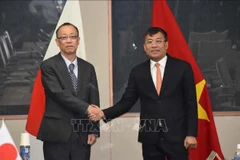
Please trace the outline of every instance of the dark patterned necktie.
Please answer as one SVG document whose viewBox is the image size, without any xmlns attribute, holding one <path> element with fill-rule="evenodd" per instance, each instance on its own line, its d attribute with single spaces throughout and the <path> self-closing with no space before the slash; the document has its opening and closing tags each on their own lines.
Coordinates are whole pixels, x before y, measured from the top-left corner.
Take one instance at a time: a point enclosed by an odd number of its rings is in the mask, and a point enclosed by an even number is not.
<svg viewBox="0 0 240 160">
<path fill-rule="evenodd" d="M 72 83 L 72 85 L 74 89 L 75 93 L 77 90 L 77 88 L 78 80 L 76 76 L 73 71 L 75 66 L 72 62 L 69 66 L 69 68 L 70 72 L 69 72 Z"/>
</svg>

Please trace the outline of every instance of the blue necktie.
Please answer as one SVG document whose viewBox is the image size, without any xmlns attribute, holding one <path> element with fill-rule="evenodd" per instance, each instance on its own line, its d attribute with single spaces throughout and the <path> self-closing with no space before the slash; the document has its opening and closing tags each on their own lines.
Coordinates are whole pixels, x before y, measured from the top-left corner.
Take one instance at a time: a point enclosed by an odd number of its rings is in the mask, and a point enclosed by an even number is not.
<svg viewBox="0 0 240 160">
<path fill-rule="evenodd" d="M 78 80 L 76 76 L 73 71 L 75 66 L 72 62 L 69 66 L 69 68 L 70 72 L 69 72 L 72 83 L 72 85 L 74 89 L 75 93 L 77 90 L 77 88 Z"/>
</svg>

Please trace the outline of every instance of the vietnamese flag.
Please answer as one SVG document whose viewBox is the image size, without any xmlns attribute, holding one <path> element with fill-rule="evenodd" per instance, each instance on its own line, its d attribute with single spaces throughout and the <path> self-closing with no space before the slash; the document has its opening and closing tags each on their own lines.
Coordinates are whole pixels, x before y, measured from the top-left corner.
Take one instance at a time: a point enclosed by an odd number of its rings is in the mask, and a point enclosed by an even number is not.
<svg viewBox="0 0 240 160">
<path fill-rule="evenodd" d="M 198 138 L 197 136 L 198 145 L 196 149 L 190 150 L 189 159 L 192 160 L 205 160 L 209 155 L 213 151 L 217 153 L 221 159 L 224 159 L 219 142 L 218 137 L 215 126 L 215 123 L 213 117 L 212 110 L 208 93 L 205 80 L 195 60 L 187 43 L 184 38 L 178 25 L 166 1 L 167 0 L 154 0 L 153 6 L 152 23 L 153 26 L 163 28 L 168 34 L 168 38 L 169 44 L 168 53 L 172 56 L 186 61 L 190 63 L 194 72 L 195 82 L 196 86 L 198 109 Z"/>
</svg>

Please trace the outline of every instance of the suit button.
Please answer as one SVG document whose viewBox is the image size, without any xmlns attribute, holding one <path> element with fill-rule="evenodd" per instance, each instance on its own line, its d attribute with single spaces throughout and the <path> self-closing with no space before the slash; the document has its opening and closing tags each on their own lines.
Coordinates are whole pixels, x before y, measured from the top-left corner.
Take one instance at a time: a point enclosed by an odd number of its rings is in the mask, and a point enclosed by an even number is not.
<svg viewBox="0 0 240 160">
<path fill-rule="evenodd" d="M 161 103 L 160 99 L 159 101 L 158 99 L 157 103 Z"/>
<path fill-rule="evenodd" d="M 161 141 L 165 139 L 164 138 L 160 138 Z"/>
</svg>

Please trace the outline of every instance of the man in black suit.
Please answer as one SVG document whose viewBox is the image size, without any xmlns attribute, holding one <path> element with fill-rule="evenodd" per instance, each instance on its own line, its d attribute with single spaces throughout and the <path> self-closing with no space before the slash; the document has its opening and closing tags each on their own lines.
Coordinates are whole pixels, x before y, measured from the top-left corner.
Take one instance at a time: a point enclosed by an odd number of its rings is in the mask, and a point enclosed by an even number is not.
<svg viewBox="0 0 240 160">
<path fill-rule="evenodd" d="M 144 49 L 147 55 L 151 59 L 136 66 L 131 71 L 127 87 L 123 95 L 121 100 L 112 107 L 90 114 L 89 117 L 93 120 L 100 120 L 102 117 L 105 121 L 109 121 L 129 111 L 136 101 L 140 98 L 141 107 L 140 120 L 140 127 L 138 141 L 142 143 L 143 156 L 144 160 L 165 160 L 165 156 L 169 160 L 188 160 L 188 149 L 196 147 L 197 143 L 196 139 L 197 133 L 197 124 L 198 120 L 197 109 L 196 91 L 193 72 L 189 63 L 172 57 L 166 52 L 168 47 L 168 39 L 167 34 L 163 29 L 156 27 L 151 27 L 146 31 L 145 38 Z"/>
<path fill-rule="evenodd" d="M 41 66 L 42 76 L 42 83 L 45 91 L 46 101 L 46 107 L 37 138 L 43 141 L 44 160 L 90 160 L 90 147 L 96 142 L 96 138 L 99 137 L 99 127 L 98 122 L 94 122 L 90 121 L 87 115 L 95 109 L 90 104 L 99 105 L 99 94 L 96 75 L 93 65 L 76 56 L 76 51 L 79 44 L 79 32 L 76 26 L 70 23 L 63 23 L 56 31 L 56 43 L 60 49 L 60 53 L 42 62 Z"/>
</svg>

